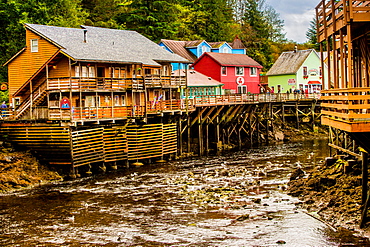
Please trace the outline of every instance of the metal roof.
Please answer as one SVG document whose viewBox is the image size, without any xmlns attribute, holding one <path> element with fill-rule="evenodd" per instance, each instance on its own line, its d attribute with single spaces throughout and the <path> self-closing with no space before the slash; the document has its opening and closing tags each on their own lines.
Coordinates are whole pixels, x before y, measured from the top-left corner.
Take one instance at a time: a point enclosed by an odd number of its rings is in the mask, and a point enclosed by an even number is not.
<svg viewBox="0 0 370 247">
<path fill-rule="evenodd" d="M 186 44 L 190 41 L 182 41 L 170 40 L 162 39 L 161 42 L 169 48 L 172 52 L 186 59 L 192 63 L 196 61 L 197 57 L 192 53 L 185 48 L 187 47 Z"/>
<path fill-rule="evenodd" d="M 195 65 L 198 61 L 202 59 L 203 56 L 209 56 L 212 58 L 222 66 L 238 66 L 251 67 L 255 67 L 262 68 L 262 66 L 257 62 L 250 57 L 246 55 L 242 54 L 221 53 L 210 52 L 206 52 L 193 64 Z"/>
<path fill-rule="evenodd" d="M 188 61 L 182 57 L 167 51 L 142 35 L 134 31 L 111 29 L 87 26 L 81 26 L 81 28 L 70 28 L 30 24 L 24 24 L 28 28 L 61 48 L 62 52 L 74 59 L 80 61 L 96 61 L 122 63 L 138 63 L 148 65 L 159 66 L 158 62 L 169 62 L 188 63 Z"/>
<path fill-rule="evenodd" d="M 203 86 L 213 87 L 220 86 L 224 85 L 224 84 L 218 81 L 199 72 L 193 69 L 183 70 L 185 69 L 180 69 L 172 72 L 172 75 L 177 76 L 183 76 L 187 75 L 187 85 L 190 86 L 196 87 L 196 86 L 200 87 Z"/>
<path fill-rule="evenodd" d="M 295 74 L 299 69 L 311 53 L 312 52 L 314 52 L 314 49 L 311 49 L 307 50 L 299 50 L 295 51 L 283 52 L 276 61 L 267 73 L 268 76 L 274 75 Z"/>
</svg>

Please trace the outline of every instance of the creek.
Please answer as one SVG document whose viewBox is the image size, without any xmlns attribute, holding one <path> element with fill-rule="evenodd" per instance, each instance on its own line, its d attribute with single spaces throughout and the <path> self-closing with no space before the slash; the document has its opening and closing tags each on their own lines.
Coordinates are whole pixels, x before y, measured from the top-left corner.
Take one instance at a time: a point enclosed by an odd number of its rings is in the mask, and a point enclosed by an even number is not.
<svg viewBox="0 0 370 247">
<path fill-rule="evenodd" d="M 149 164 L 85 178 L 39 186 L 35 188 L 0 195 L 0 246 L 7 246 L 368 246 L 370 242 L 345 229 L 335 229 L 307 214 L 297 206 L 299 200 L 286 194 L 286 185 L 289 180 L 289 175 L 297 166 L 301 166 L 304 170 L 324 161 L 329 151 L 325 140 L 308 141 L 256 148 L 221 156 L 193 160 L 175 161 L 163 164 Z"/>
</svg>

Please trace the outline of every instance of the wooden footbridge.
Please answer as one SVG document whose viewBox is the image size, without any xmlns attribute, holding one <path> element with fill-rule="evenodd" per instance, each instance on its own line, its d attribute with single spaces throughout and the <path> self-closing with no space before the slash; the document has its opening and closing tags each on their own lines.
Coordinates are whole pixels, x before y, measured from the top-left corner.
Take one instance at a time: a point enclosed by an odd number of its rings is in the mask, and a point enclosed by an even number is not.
<svg viewBox="0 0 370 247">
<path fill-rule="evenodd" d="M 330 145 L 334 150 L 333 156 L 340 157 L 344 155 L 348 155 L 354 158 L 362 161 L 362 168 L 363 172 L 362 181 L 363 185 L 362 193 L 363 215 L 361 225 L 362 228 L 367 221 L 367 209 L 370 204 L 368 188 L 368 154 L 370 151 L 370 109 L 370 1 L 334 0 L 322 0 L 316 8 L 318 39 L 321 49 L 322 57 L 327 59 L 329 74 L 325 81 L 329 82 L 322 94 L 322 124 L 330 126 Z"/>
<path fill-rule="evenodd" d="M 17 111 L 9 111 L 3 114 L 0 132 L 4 140 L 33 151 L 45 162 L 61 169 L 70 168 L 72 175 L 86 172 L 91 173 L 90 168 L 98 167 L 124 165 L 130 163 L 168 159 L 192 156 L 200 156 L 219 153 L 226 149 L 247 147 L 268 142 L 269 136 L 273 136 L 276 130 L 276 124 L 285 124 L 293 122 L 296 128 L 304 125 L 311 129 L 320 122 L 320 95 L 316 94 L 305 95 L 301 94 L 264 94 L 256 95 L 236 94 L 234 95 L 218 95 L 198 96 L 194 98 L 170 103 L 159 103 L 153 112 L 153 103 L 147 103 L 145 108 L 134 114 L 112 118 L 112 115 L 99 115 L 100 109 L 95 109 L 97 114 L 93 115 L 83 115 L 86 121 L 81 123 L 81 116 L 74 118 L 74 114 L 64 114 L 68 119 L 37 118 L 32 120 L 28 118 L 23 120 L 16 119 Z M 132 112 L 130 108 L 126 111 Z"/>
</svg>

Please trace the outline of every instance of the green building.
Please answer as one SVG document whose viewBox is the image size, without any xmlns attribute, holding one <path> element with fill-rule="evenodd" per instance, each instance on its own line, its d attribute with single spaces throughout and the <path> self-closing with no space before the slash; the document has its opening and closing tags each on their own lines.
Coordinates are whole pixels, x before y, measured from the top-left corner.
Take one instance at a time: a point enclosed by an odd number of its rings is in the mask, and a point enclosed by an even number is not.
<svg viewBox="0 0 370 247">
<path fill-rule="evenodd" d="M 323 87 L 323 73 L 325 73 L 324 78 L 327 78 L 327 70 L 326 65 L 322 68 L 319 55 L 313 48 L 308 50 L 296 50 L 282 53 L 271 68 L 267 73 L 268 79 L 268 84 L 272 93 L 291 93 L 295 92 L 308 93 L 319 93 Z"/>
</svg>

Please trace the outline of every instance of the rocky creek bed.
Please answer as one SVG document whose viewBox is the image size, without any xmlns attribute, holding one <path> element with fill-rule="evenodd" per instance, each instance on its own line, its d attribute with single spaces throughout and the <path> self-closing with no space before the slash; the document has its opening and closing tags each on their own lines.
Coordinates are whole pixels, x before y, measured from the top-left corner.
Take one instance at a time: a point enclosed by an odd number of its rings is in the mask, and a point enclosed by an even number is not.
<svg viewBox="0 0 370 247">
<path fill-rule="evenodd" d="M 370 234 L 370 228 L 368 224 L 360 231 L 359 226 L 361 214 L 361 170 L 359 165 L 354 165 L 350 172 L 344 173 L 345 162 L 340 160 L 336 163 L 329 166 L 324 163 L 315 164 L 311 170 L 306 170 L 298 169 L 291 175 L 291 180 L 288 184 L 288 194 L 300 199 L 296 206 L 304 208 L 313 216 L 325 222 L 335 228 L 344 228 L 360 232 L 368 237 Z M 33 187 L 38 185 L 55 181 L 62 181 L 63 177 L 56 172 L 50 170 L 47 166 L 40 164 L 36 158 L 29 152 L 24 152 L 16 151 L 10 147 L 2 147 L 0 155 L 0 192 L 6 192 Z M 208 204 L 219 204 L 227 200 L 227 198 L 238 196 L 239 190 L 244 190 L 243 183 L 248 183 L 248 181 L 237 181 L 240 186 L 233 186 L 232 181 L 228 189 L 222 188 L 204 188 L 197 190 L 189 190 L 185 186 L 183 192 L 185 198 L 197 204 L 207 203 Z M 325 138 L 326 132 L 321 130 L 314 133 L 309 130 L 297 130 L 293 128 L 287 128 L 283 129 L 270 134 L 271 141 L 281 141 L 290 142 L 321 138 Z M 185 179 L 195 187 L 197 179 L 208 179 L 204 177 L 199 178 L 190 172 Z M 246 172 L 242 170 L 220 170 L 221 175 L 226 177 L 230 174 Z M 250 215 L 243 215 L 235 220 L 244 220 L 250 217 Z M 241 201 L 240 205 L 233 205 L 239 207 L 245 207 L 246 203 Z"/>
<path fill-rule="evenodd" d="M 359 229 L 362 208 L 361 203 L 362 180 L 361 175 L 361 163 L 357 162 L 353 162 L 352 166 L 348 166 L 348 161 L 339 159 L 333 164 L 329 164 L 333 162 L 323 162 L 317 165 L 310 170 L 305 171 L 298 167 L 292 174 L 288 186 L 288 194 L 300 198 L 299 206 L 305 208 L 313 216 L 327 223 L 335 228 L 339 228 L 343 227 L 350 230 L 354 230 L 368 237 L 370 236 L 370 224 L 367 223 L 363 229 Z"/>
</svg>

